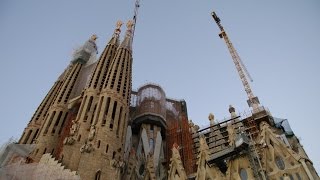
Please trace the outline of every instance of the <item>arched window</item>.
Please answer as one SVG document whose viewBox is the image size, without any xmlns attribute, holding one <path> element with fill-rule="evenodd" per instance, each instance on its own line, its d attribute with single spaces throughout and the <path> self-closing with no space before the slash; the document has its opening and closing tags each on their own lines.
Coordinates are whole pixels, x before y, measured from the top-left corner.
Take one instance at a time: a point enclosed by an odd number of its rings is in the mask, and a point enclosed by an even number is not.
<svg viewBox="0 0 320 180">
<path fill-rule="evenodd" d="M 100 180 L 101 174 L 101 170 L 98 170 L 95 175 L 95 180 Z"/>
<path fill-rule="evenodd" d="M 106 147 L 106 151 L 104 152 L 108 153 L 108 151 L 109 145 L 107 143 Z"/>
<path fill-rule="evenodd" d="M 43 154 L 45 154 L 47 149 L 46 147 L 43 152 Z"/>
<path fill-rule="evenodd" d="M 277 166 L 280 170 L 284 170 L 285 168 L 285 164 L 283 160 L 280 156 L 276 156 L 275 161 L 275 162 Z"/>
<path fill-rule="evenodd" d="M 239 173 L 241 180 L 248 180 L 248 178 L 247 171 L 245 169 L 241 168 Z"/>
</svg>

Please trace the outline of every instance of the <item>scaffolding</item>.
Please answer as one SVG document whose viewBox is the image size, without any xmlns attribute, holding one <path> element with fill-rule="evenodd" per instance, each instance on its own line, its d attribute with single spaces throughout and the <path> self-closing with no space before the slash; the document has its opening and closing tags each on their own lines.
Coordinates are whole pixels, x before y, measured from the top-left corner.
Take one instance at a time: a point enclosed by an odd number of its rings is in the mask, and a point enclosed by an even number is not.
<svg viewBox="0 0 320 180">
<path fill-rule="evenodd" d="M 215 165 L 219 167 L 222 172 L 226 171 L 227 167 L 226 160 L 231 159 L 243 155 L 247 155 L 252 168 L 256 179 L 266 179 L 265 174 L 262 168 L 260 160 L 260 149 L 256 147 L 255 141 L 257 137 L 260 130 L 258 125 L 263 121 L 264 121 L 270 124 L 274 122 L 272 117 L 268 111 L 261 106 L 258 113 L 253 113 L 242 117 L 238 116 L 234 117 L 210 126 L 199 130 L 192 134 L 194 153 L 195 160 L 197 160 L 197 155 L 199 152 L 200 143 L 199 140 L 201 136 L 205 138 L 209 148 L 209 158 L 207 161 L 208 165 L 211 166 Z"/>
<path fill-rule="evenodd" d="M 139 88 L 136 97 L 136 104 L 137 108 L 136 113 L 136 117 L 142 116 L 146 114 L 151 114 L 162 117 L 162 119 L 165 119 L 166 115 L 166 97 L 165 93 L 161 87 L 157 85 L 153 84 L 147 84 Z"/>
<path fill-rule="evenodd" d="M 179 148 L 180 157 L 187 175 L 190 175 L 196 171 L 196 168 L 194 159 L 193 146 L 193 142 L 186 111 L 183 110 L 184 104 L 185 106 L 184 101 L 176 102 L 174 104 L 174 101 L 169 101 L 173 107 L 180 105 L 181 105 L 182 108 L 174 108 L 175 111 L 171 111 L 171 116 L 169 115 L 167 116 L 168 120 L 167 119 L 168 126 L 167 135 L 166 133 L 167 138 L 166 159 L 168 160 L 172 157 L 172 153 L 171 149 L 172 149 L 174 143 L 178 144 Z M 169 166 L 170 162 L 169 160 L 166 165 Z M 174 113 L 178 113 L 179 111 L 179 116 L 175 116 L 177 115 Z"/>
<path fill-rule="evenodd" d="M 61 133 L 56 150 L 53 155 L 53 156 L 61 161 L 62 158 L 63 160 L 63 153 L 62 155 L 64 144 L 64 139 L 68 137 L 70 133 L 70 129 L 72 125 L 72 120 L 75 120 L 79 109 L 81 104 L 79 103 L 81 102 L 76 102 L 76 104 L 72 107 L 71 108 L 68 113 L 67 116 L 66 120 L 65 125 Z"/>
</svg>

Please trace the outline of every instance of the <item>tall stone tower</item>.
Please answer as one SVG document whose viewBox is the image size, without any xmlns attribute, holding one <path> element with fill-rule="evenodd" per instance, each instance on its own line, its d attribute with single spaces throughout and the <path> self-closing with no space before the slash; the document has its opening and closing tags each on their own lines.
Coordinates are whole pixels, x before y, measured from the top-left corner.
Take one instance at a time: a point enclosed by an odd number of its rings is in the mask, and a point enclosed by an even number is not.
<svg viewBox="0 0 320 180">
<path fill-rule="evenodd" d="M 20 144 L 31 144 L 36 138 L 43 123 L 47 113 L 49 109 L 50 108 L 55 96 L 59 91 L 61 86 L 64 79 L 64 72 L 57 80 L 47 94 L 39 106 L 28 124 L 23 133 L 19 141 Z"/>
<path fill-rule="evenodd" d="M 25 132 L 21 138 L 19 143 L 30 143 L 37 138 L 36 142 L 36 149 L 32 156 L 32 160 L 38 161 L 44 153 L 49 153 L 54 154 L 55 150 L 65 123 L 68 112 L 67 104 L 71 96 L 71 94 L 78 79 L 79 74 L 85 65 L 89 60 L 91 56 L 97 52 L 95 41 L 97 37 L 93 35 L 90 40 L 87 41 L 75 54 L 70 64 L 67 68 L 62 74 L 47 95 L 36 111 L 30 122 L 25 130 Z"/>
<path fill-rule="evenodd" d="M 152 179 L 163 179 L 165 176 L 165 167 L 161 163 L 165 160 L 164 149 L 164 141 L 166 134 L 167 127 L 166 116 L 166 98 L 165 93 L 160 86 L 152 84 L 148 84 L 139 88 L 137 94 L 138 99 L 137 104 L 135 115 L 132 119 L 132 134 L 133 148 L 137 155 L 138 159 L 137 158 L 138 167 L 139 171 L 138 176 L 144 177 Z M 134 158 L 131 154 L 129 158 Z M 130 176 L 132 174 L 127 174 Z"/>
<path fill-rule="evenodd" d="M 123 163 L 122 158 L 124 144 L 125 128 L 126 130 L 129 110 L 129 102 L 131 91 L 131 82 L 132 76 L 131 72 L 132 66 L 132 28 L 133 24 L 130 20 L 127 24 L 127 31 L 123 42 L 119 45 L 119 36 L 122 23 L 118 22 L 113 36 L 107 45 L 101 56 L 89 82 L 88 86 L 83 92 L 81 103 L 76 119 L 72 120 L 72 125 L 69 131 L 69 135 L 64 141 L 64 145 L 62 153 L 63 158 L 62 162 L 72 170 L 77 170 L 82 178 L 87 179 L 92 179 L 96 177 L 106 178 L 107 177 L 116 177 L 120 178 L 120 168 Z"/>
</svg>

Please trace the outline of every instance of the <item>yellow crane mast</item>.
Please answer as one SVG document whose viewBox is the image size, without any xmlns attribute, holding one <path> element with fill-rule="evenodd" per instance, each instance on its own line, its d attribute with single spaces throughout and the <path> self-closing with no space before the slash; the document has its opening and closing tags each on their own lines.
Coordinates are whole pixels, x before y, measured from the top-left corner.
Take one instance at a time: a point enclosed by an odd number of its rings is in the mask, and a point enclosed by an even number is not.
<svg viewBox="0 0 320 180">
<path fill-rule="evenodd" d="M 248 78 L 252 83 L 252 79 L 241 59 L 236 50 L 232 44 L 228 36 L 220 22 L 221 21 L 219 17 L 217 16 L 215 12 L 210 13 L 221 31 L 219 34 L 219 37 L 224 39 L 232 58 L 235 65 L 240 78 L 248 97 L 248 102 L 249 106 L 253 108 L 254 111 L 258 110 L 260 102 L 259 103 L 258 97 L 254 96 L 253 92 L 247 79 Z"/>
</svg>

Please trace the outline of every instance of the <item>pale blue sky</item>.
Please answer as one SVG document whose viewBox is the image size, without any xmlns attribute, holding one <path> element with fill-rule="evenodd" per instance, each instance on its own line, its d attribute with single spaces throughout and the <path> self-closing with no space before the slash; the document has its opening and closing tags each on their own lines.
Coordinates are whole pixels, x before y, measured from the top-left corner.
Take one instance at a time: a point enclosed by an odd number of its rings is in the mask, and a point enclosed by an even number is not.
<svg viewBox="0 0 320 180">
<path fill-rule="evenodd" d="M 228 105 L 232 103 L 239 113 L 248 109 L 246 102 L 247 98 L 225 44 L 218 36 L 218 28 L 210 15 L 213 9 L 219 15 L 225 28 L 254 80 L 252 87 L 262 104 L 267 107 L 275 117 L 288 119 L 294 132 L 298 136 L 318 171 L 320 170 L 320 146 L 317 138 L 320 124 L 319 112 L 320 90 L 320 63 L 319 59 L 320 45 L 320 0 L 270 0 L 266 1 L 244 0 L 223 1 L 205 0 L 142 0 L 134 42 L 133 88 L 135 89 L 147 82 L 153 82 L 161 85 L 169 97 L 187 100 L 189 118 L 201 125 L 208 124 L 207 115 L 212 111 L 219 120 L 229 115 Z M 1 122 L 5 122 L 0 127 L 0 144 L 12 136 L 19 138 L 35 110 L 54 82 L 70 61 L 72 51 L 89 38 L 94 32 L 99 36 L 98 43 L 100 53 L 113 32 L 115 22 L 119 19 L 126 21 L 132 17 L 134 4 L 134 0 L 89 0 L 48 1 L 38 0 L 0 0 L 0 54 L 1 60 L 0 73 L 1 91 L 0 96 Z"/>
</svg>

